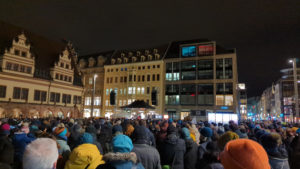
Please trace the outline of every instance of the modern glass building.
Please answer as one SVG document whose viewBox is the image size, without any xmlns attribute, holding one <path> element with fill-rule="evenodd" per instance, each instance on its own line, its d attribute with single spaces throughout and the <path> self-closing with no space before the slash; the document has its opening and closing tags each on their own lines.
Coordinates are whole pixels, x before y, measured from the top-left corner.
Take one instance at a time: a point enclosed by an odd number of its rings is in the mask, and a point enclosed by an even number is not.
<svg viewBox="0 0 300 169">
<path fill-rule="evenodd" d="M 236 113 L 237 97 L 236 87 L 237 85 L 237 71 L 236 54 L 235 50 L 227 50 L 217 45 L 216 42 L 207 40 L 192 40 L 188 41 L 179 41 L 171 43 L 164 59 L 165 67 L 165 112 L 170 117 L 168 118 L 181 119 L 189 115 L 197 117 L 197 119 L 207 120 L 207 113 L 226 114 L 232 114 Z M 222 121 L 223 114 L 220 119 L 216 119 L 216 121 Z"/>
</svg>

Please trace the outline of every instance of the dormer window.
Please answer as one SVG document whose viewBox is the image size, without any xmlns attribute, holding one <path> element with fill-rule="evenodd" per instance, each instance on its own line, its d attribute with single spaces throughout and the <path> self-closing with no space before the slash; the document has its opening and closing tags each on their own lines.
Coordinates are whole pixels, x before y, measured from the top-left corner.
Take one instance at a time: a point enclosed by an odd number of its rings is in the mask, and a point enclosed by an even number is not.
<svg viewBox="0 0 300 169">
<path fill-rule="evenodd" d="M 128 58 L 124 58 L 124 63 L 128 63 Z"/>
<path fill-rule="evenodd" d="M 148 55 L 148 60 L 151 61 L 152 59 L 152 55 Z"/>
<path fill-rule="evenodd" d="M 15 55 L 19 56 L 20 54 L 20 50 L 15 49 L 14 52 Z"/>
<path fill-rule="evenodd" d="M 111 64 L 115 64 L 115 59 L 111 59 Z"/>
<path fill-rule="evenodd" d="M 149 50 L 145 50 L 145 55 L 149 55 L 150 51 L 149 53 Z"/>
<path fill-rule="evenodd" d="M 156 54 L 158 53 L 158 49 L 153 49 L 153 53 Z"/>
<path fill-rule="evenodd" d="M 92 58 L 89 58 L 88 62 L 89 60 L 89 67 L 93 67 L 95 64 L 95 59 L 91 57 Z"/>
<path fill-rule="evenodd" d="M 132 62 L 136 62 L 137 58 L 136 57 L 132 57 Z"/>
<path fill-rule="evenodd" d="M 82 58 L 79 62 L 79 64 L 80 68 L 84 68 L 86 64 L 85 60 L 83 59 Z"/>
<path fill-rule="evenodd" d="M 137 56 L 140 56 L 141 54 L 140 50 L 139 52 L 138 50 L 136 53 Z"/>
<path fill-rule="evenodd" d="M 125 57 L 125 53 L 121 53 L 121 57 Z"/>
<path fill-rule="evenodd" d="M 122 63 L 122 59 L 120 58 L 119 57 L 117 61 L 119 65 L 120 64 Z"/>
<path fill-rule="evenodd" d="M 145 60 L 145 56 L 141 56 L 141 61 L 144 62 Z"/>
<path fill-rule="evenodd" d="M 133 54 L 134 53 L 130 52 L 128 54 L 129 57 L 133 56 Z"/>
<path fill-rule="evenodd" d="M 160 55 L 159 54 L 155 54 L 155 59 L 158 60 L 160 59 Z"/>
<path fill-rule="evenodd" d="M 98 57 L 98 66 L 103 66 L 105 61 L 104 57 L 101 55 L 99 56 Z"/>
</svg>

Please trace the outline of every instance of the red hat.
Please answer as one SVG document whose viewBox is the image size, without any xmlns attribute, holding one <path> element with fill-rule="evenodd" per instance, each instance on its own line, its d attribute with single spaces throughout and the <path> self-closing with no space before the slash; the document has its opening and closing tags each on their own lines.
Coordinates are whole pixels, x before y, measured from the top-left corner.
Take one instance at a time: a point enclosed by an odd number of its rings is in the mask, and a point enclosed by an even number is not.
<svg viewBox="0 0 300 169">
<path fill-rule="evenodd" d="M 225 169 L 270 169 L 269 161 L 268 156 L 266 152 L 262 146 L 256 142 L 248 139 L 236 139 L 238 140 L 233 140 L 227 143 L 223 151 L 220 156 L 221 162 Z"/>
</svg>

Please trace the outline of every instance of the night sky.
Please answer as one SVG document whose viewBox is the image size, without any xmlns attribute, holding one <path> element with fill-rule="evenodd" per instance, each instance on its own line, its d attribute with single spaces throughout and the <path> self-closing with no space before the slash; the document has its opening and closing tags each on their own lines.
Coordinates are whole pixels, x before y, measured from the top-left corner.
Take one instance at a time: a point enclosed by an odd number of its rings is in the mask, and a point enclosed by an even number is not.
<svg viewBox="0 0 300 169">
<path fill-rule="evenodd" d="M 291 57 L 300 57 L 300 0 L 253 0 L 249 1 L 235 0 L 112 0 L 0 0 L 0 20 L 8 22 L 23 27 L 28 30 L 55 40 L 66 39 L 71 40 L 80 54 L 89 54 L 114 49 L 120 49 L 150 47 L 167 43 L 174 40 L 201 39 L 205 38 L 216 41 L 221 46 L 237 49 L 239 81 L 246 83 L 248 90 L 248 97 L 261 95 L 262 91 L 280 77 L 279 69 L 290 66 L 286 60 Z"/>
</svg>

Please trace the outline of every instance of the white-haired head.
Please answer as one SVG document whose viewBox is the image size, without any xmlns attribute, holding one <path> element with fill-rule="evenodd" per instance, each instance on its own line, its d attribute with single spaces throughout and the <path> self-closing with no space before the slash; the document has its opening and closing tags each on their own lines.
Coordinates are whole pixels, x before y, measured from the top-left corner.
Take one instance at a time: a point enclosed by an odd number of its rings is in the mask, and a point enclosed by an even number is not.
<svg viewBox="0 0 300 169">
<path fill-rule="evenodd" d="M 27 145 L 23 156 L 23 169 L 52 169 L 56 168 L 56 163 L 58 158 L 58 154 L 57 143 L 53 139 L 47 138 L 39 138 Z"/>
</svg>

